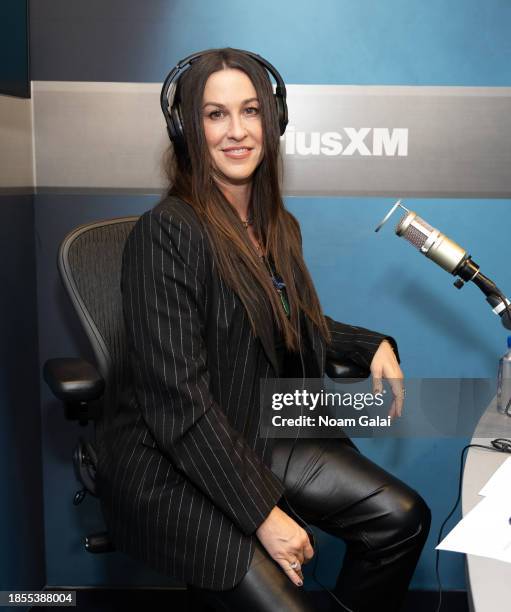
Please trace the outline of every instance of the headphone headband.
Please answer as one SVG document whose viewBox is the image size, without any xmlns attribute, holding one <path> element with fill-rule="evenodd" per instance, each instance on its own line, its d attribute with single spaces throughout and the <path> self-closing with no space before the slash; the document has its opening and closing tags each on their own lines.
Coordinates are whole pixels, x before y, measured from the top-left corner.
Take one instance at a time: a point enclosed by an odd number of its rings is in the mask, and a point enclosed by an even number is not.
<svg viewBox="0 0 511 612">
<path fill-rule="evenodd" d="M 170 106 L 168 97 L 170 88 L 173 82 L 178 80 L 182 72 L 198 58 L 209 53 L 222 50 L 220 49 L 209 49 L 209 50 L 197 52 L 190 55 L 179 61 L 175 67 L 170 71 L 164 80 L 160 96 L 160 103 L 162 111 L 166 121 L 168 134 L 170 139 L 176 147 L 186 150 L 184 134 L 179 104 L 174 105 L 174 100 Z M 286 88 L 283 80 L 279 73 L 272 64 L 259 55 L 252 52 L 239 49 L 228 48 L 228 49 L 242 53 L 254 59 L 265 68 L 274 78 L 276 82 L 276 89 L 274 96 L 277 107 L 280 135 L 284 134 L 288 121 L 288 114 L 286 100 Z"/>
</svg>

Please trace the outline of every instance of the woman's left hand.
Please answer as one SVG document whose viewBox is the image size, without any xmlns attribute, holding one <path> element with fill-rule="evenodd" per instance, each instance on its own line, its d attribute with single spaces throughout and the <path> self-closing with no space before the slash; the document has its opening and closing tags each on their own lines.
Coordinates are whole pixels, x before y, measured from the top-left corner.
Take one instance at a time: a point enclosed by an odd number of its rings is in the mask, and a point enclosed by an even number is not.
<svg viewBox="0 0 511 612">
<path fill-rule="evenodd" d="M 383 378 L 387 379 L 391 387 L 394 397 L 389 413 L 391 417 L 401 417 L 404 400 L 405 391 L 403 382 L 404 376 L 391 345 L 387 340 L 383 340 L 374 355 L 370 365 L 370 369 L 373 380 L 373 393 L 383 393 Z"/>
</svg>

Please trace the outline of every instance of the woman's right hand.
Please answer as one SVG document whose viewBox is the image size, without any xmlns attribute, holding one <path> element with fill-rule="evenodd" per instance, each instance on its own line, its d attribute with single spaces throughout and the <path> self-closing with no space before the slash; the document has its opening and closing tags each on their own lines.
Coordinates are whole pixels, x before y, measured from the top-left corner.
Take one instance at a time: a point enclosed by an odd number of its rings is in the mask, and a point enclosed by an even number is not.
<svg viewBox="0 0 511 612">
<path fill-rule="evenodd" d="M 303 585 L 303 575 L 301 571 L 301 566 L 312 558 L 314 554 L 307 532 L 287 514 L 276 505 L 262 524 L 257 529 L 256 534 L 262 544 L 270 555 L 284 570 L 292 582 L 299 586 Z M 290 564 L 298 564 L 294 570 Z"/>
</svg>

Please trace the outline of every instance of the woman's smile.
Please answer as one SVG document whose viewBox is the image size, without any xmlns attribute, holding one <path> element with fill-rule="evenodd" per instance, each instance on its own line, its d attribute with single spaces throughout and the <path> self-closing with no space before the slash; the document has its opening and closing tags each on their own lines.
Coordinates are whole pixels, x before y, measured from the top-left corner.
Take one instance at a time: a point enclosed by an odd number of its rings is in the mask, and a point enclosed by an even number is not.
<svg viewBox="0 0 511 612">
<path fill-rule="evenodd" d="M 238 160 L 239 159 L 245 160 L 250 154 L 252 150 L 251 148 L 243 147 L 238 147 L 240 148 L 235 148 L 223 149 L 223 151 L 227 157 Z"/>
</svg>

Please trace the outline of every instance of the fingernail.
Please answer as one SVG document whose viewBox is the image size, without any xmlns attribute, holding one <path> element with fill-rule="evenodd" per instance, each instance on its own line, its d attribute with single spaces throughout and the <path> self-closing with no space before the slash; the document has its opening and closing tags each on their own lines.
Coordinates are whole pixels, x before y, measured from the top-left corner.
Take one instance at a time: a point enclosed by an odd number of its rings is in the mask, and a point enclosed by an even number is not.
<svg viewBox="0 0 511 612">
<path fill-rule="evenodd" d="M 303 584 L 303 582 L 302 581 L 298 581 L 298 586 L 302 586 Z"/>
</svg>

